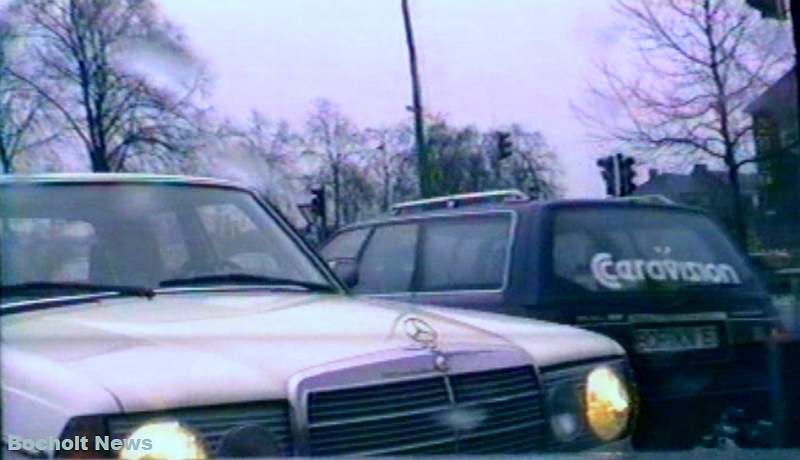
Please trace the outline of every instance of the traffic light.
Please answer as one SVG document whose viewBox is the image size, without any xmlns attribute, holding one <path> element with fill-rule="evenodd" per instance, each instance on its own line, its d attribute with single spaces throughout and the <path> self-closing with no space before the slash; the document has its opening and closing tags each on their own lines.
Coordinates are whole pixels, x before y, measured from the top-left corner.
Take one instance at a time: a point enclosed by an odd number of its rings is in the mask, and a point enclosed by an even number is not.
<svg viewBox="0 0 800 460">
<path fill-rule="evenodd" d="M 322 218 L 325 214 L 326 207 L 325 198 L 325 193 L 324 188 L 315 188 L 310 190 L 312 195 L 311 204 L 311 210 L 312 214 L 318 217 Z"/>
<path fill-rule="evenodd" d="M 310 210 L 312 215 L 319 219 L 317 228 L 319 241 L 326 240 L 328 232 L 327 224 L 325 188 L 323 186 L 318 188 L 313 188 L 310 190 L 312 197 L 310 204 Z"/>
<path fill-rule="evenodd" d="M 507 132 L 497 132 L 498 159 L 502 160 L 511 156 L 513 152 L 512 151 L 513 145 L 511 139 L 511 134 Z"/>
<path fill-rule="evenodd" d="M 617 197 L 621 197 L 630 195 L 635 191 L 637 187 L 633 180 L 636 174 L 634 168 L 635 162 L 634 158 L 617 153 L 617 154 L 598 159 L 596 164 L 601 168 L 601 174 L 606 186 L 606 192 L 608 196 Z"/>
<path fill-rule="evenodd" d="M 626 157 L 620 154 L 616 154 L 618 155 L 620 179 L 620 196 L 626 196 L 630 195 L 635 191 L 637 187 L 633 180 L 636 174 L 635 170 L 633 169 L 635 162 L 634 158 L 630 157 Z"/>
<path fill-rule="evenodd" d="M 597 164 L 601 169 L 601 175 L 606 185 L 606 192 L 608 196 L 617 196 L 617 179 L 616 174 L 617 172 L 614 164 L 616 160 L 611 155 L 597 160 Z"/>
</svg>

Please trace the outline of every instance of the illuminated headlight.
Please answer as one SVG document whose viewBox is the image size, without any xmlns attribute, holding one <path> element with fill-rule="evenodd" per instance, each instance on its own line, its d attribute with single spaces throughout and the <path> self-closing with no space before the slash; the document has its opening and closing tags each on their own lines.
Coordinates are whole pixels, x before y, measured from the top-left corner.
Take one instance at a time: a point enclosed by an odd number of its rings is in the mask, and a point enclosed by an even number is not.
<svg viewBox="0 0 800 460">
<path fill-rule="evenodd" d="M 581 397 L 579 389 L 570 383 L 558 385 L 549 392 L 548 396 L 549 422 L 553 433 L 559 441 L 566 442 L 573 440 L 578 433 L 581 424 L 582 410 Z"/>
<path fill-rule="evenodd" d="M 623 378 L 607 367 L 599 367 L 589 373 L 586 384 L 586 415 L 588 424 L 597 437 L 605 441 L 617 439 L 628 429 L 632 415 L 632 399 L 627 385 Z"/>
<path fill-rule="evenodd" d="M 128 438 L 130 440 L 141 440 L 135 449 L 130 442 L 120 453 L 119 458 L 126 460 L 171 460 L 194 459 L 204 459 L 208 457 L 202 441 L 194 432 L 174 421 L 148 422 L 132 432 Z"/>
</svg>

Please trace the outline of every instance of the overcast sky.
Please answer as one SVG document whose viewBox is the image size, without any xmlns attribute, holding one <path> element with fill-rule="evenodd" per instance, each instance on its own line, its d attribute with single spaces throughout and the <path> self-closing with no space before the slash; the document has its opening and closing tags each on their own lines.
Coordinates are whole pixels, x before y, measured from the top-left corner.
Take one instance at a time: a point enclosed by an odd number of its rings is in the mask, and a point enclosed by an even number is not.
<svg viewBox="0 0 800 460">
<path fill-rule="evenodd" d="M 594 160 L 600 153 L 584 142 L 585 134 L 570 109 L 570 101 L 579 102 L 595 61 L 622 47 L 609 0 L 411 0 L 426 111 L 444 114 L 455 125 L 474 124 L 486 129 L 514 122 L 542 131 L 558 151 L 566 171 L 566 183 L 569 196 L 599 196 L 603 189 Z M 270 116 L 300 123 L 316 98 L 329 98 L 362 127 L 394 123 L 409 117 L 405 109 L 411 100 L 400 0 L 159 0 L 165 14 L 185 31 L 194 50 L 208 65 L 215 78 L 213 100 L 225 116 L 242 119 L 254 108 Z"/>
</svg>

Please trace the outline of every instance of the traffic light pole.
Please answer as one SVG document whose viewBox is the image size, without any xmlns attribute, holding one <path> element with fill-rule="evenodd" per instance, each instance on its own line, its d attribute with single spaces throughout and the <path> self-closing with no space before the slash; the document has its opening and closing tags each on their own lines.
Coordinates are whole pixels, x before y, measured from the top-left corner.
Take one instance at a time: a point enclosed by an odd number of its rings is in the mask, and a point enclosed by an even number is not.
<svg viewBox="0 0 800 460">
<path fill-rule="evenodd" d="M 621 154 L 618 153 L 612 156 L 614 184 L 614 189 L 615 193 L 614 196 L 618 197 L 622 197 L 622 188 L 621 165 Z"/>
<path fill-rule="evenodd" d="M 422 98 L 418 72 L 416 51 L 414 39 L 412 23 L 408 4 L 408 0 L 402 0 L 402 10 L 404 21 L 406 40 L 408 49 L 410 70 L 412 83 L 412 89 L 413 107 L 415 130 L 418 158 L 418 173 L 420 188 L 420 192 L 423 198 L 428 198 L 431 194 L 431 177 L 429 166 L 427 151 L 427 145 L 425 139 L 422 102 Z"/>
</svg>

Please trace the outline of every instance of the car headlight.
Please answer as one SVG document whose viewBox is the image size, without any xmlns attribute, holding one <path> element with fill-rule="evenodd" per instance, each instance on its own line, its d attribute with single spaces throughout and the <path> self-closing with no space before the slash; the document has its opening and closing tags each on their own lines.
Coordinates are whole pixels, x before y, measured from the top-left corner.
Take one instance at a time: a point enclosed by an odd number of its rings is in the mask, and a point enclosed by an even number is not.
<svg viewBox="0 0 800 460">
<path fill-rule="evenodd" d="M 176 421 L 158 421 L 144 424 L 135 430 L 128 436 L 125 448 L 119 453 L 119 458 L 126 460 L 167 460 L 204 459 L 208 457 L 202 439 L 193 432 Z M 139 441 L 134 448 L 132 440 Z"/>
<path fill-rule="evenodd" d="M 619 437 L 628 429 L 632 415 L 632 399 L 627 385 L 623 378 L 608 367 L 599 367 L 589 373 L 586 382 L 586 415 L 588 423 L 594 434 L 604 441 L 610 441 Z"/>
<path fill-rule="evenodd" d="M 563 383 L 556 386 L 548 392 L 548 399 L 549 421 L 552 432 L 559 441 L 566 442 L 573 440 L 579 432 L 581 424 L 582 405 L 580 391 L 576 386 L 570 383 Z"/>
</svg>

